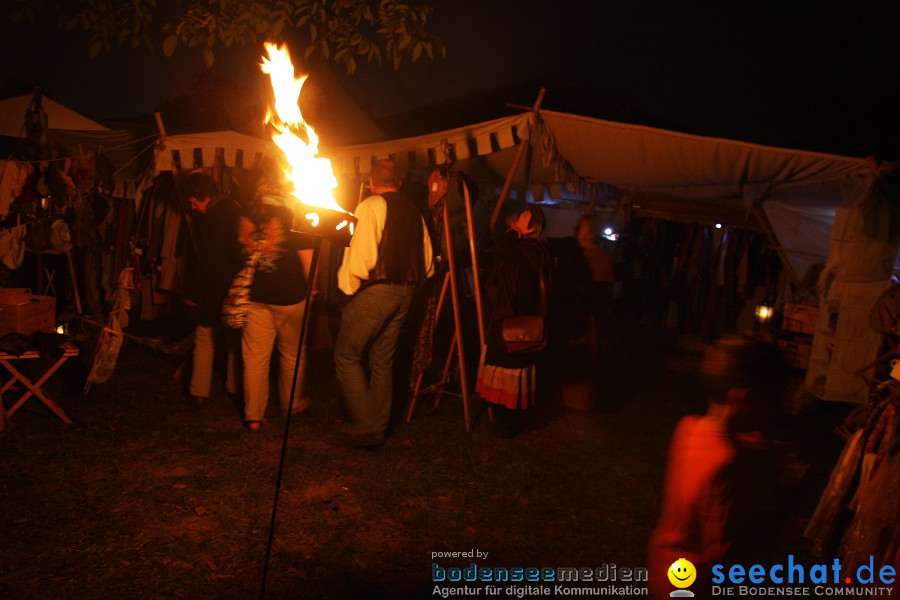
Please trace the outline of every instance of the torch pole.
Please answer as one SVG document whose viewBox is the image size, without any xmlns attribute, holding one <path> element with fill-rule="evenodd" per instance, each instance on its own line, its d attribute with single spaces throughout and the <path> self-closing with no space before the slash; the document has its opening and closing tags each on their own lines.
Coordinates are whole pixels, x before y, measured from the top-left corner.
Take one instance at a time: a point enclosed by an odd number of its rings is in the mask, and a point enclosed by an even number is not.
<svg viewBox="0 0 900 600">
<path fill-rule="evenodd" d="M 298 384 L 300 366 L 305 338 L 310 318 L 312 292 L 315 280 L 318 259 L 322 238 L 316 234 L 307 282 L 307 290 L 304 310 L 301 322 L 300 334 L 286 416 L 280 459 L 277 473 L 274 497 L 262 579 L 260 595 L 261 600 L 265 597 L 267 577 L 275 528 L 278 502 L 284 467 L 295 394 Z"/>
</svg>

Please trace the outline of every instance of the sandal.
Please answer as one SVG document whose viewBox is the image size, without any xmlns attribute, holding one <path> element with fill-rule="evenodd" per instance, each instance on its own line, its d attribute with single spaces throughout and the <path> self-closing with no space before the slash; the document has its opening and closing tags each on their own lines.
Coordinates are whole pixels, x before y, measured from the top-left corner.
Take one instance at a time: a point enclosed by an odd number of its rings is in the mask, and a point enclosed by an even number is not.
<svg viewBox="0 0 900 600">
<path fill-rule="evenodd" d="M 252 432 L 257 432 L 261 430 L 265 424 L 265 420 L 261 421 L 248 421 L 247 426 L 248 430 Z"/>
</svg>

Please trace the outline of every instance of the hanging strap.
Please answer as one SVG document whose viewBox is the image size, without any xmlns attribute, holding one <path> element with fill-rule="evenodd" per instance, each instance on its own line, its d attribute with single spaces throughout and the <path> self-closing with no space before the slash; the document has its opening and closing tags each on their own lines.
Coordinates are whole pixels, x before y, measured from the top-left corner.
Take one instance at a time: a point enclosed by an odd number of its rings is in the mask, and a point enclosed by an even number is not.
<svg viewBox="0 0 900 600">
<path fill-rule="evenodd" d="M 538 314 L 543 316 L 547 313 L 548 297 L 547 284 L 543 266 L 538 264 L 539 280 L 539 291 L 540 295 L 538 309 Z"/>
</svg>

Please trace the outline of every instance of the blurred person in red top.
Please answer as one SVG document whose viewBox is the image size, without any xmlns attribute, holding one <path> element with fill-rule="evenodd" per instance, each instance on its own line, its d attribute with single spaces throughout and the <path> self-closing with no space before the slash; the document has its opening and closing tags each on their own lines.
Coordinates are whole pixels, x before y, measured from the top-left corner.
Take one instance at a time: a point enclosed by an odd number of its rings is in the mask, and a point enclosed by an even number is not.
<svg viewBox="0 0 900 600">
<path fill-rule="evenodd" d="M 674 588 L 667 579 L 668 570 L 680 557 L 689 560 L 696 568 L 697 580 L 691 587 L 696 597 L 709 597 L 712 565 L 747 561 L 760 562 L 776 537 L 786 510 L 785 501 L 803 469 L 775 440 L 783 394 L 787 383 L 788 371 L 780 351 L 773 345 L 736 335 L 727 335 L 714 342 L 706 351 L 700 369 L 700 374 L 709 396 L 709 407 L 705 415 L 687 415 L 678 422 L 671 441 L 666 469 L 660 518 L 650 539 L 648 557 L 651 597 L 666 598 Z"/>
</svg>

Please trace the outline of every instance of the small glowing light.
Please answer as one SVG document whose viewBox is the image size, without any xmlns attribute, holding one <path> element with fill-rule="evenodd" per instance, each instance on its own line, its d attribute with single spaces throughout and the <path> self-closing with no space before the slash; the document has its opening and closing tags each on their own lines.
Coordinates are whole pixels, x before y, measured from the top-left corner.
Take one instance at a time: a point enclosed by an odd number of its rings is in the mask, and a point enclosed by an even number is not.
<svg viewBox="0 0 900 600">
<path fill-rule="evenodd" d="M 342 229 L 348 225 L 348 221 L 347 220 L 343 220 L 337 225 L 335 229 L 337 230 L 341 230 Z"/>
<path fill-rule="evenodd" d="M 60 334 L 64 334 L 65 333 L 65 329 L 63 325 L 59 325 L 56 330 L 56 333 Z"/>
<path fill-rule="evenodd" d="M 716 229 L 720 229 L 722 228 L 722 224 L 720 223 L 716 223 L 715 226 Z"/>
<path fill-rule="evenodd" d="M 310 221 L 313 227 L 317 227 L 319 223 L 319 217 L 318 213 L 307 213 L 305 216 L 306 219 Z"/>
<path fill-rule="evenodd" d="M 768 303 L 759 303 L 755 309 L 755 318 L 757 323 L 764 324 L 770 323 L 774 315 L 774 307 Z"/>
<path fill-rule="evenodd" d="M 610 236 L 613 234 L 613 230 L 610 228 L 608 227 L 604 229 L 604 235 L 606 236 Z"/>
<path fill-rule="evenodd" d="M 351 234 L 351 237 L 353 234 L 355 229 L 355 225 L 352 221 L 349 226 L 349 230 Z"/>
</svg>

